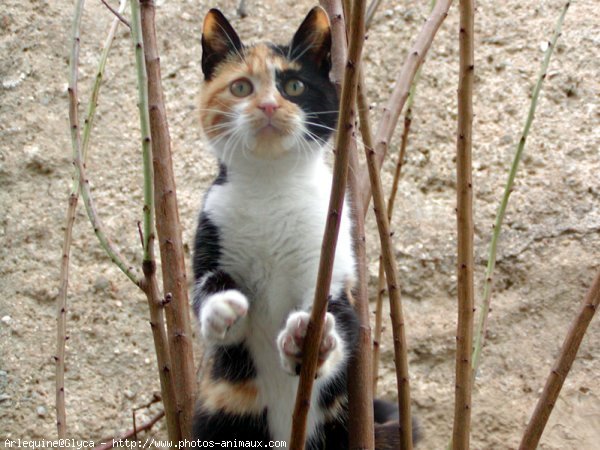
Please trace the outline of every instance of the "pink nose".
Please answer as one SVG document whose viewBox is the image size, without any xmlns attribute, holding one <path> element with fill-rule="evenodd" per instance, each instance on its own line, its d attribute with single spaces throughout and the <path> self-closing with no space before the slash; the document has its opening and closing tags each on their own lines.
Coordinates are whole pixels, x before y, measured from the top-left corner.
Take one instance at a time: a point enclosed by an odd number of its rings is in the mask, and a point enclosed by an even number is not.
<svg viewBox="0 0 600 450">
<path fill-rule="evenodd" d="M 279 107 L 277 104 L 273 103 L 263 103 L 258 106 L 259 110 L 260 108 L 268 118 L 271 118 Z"/>
</svg>

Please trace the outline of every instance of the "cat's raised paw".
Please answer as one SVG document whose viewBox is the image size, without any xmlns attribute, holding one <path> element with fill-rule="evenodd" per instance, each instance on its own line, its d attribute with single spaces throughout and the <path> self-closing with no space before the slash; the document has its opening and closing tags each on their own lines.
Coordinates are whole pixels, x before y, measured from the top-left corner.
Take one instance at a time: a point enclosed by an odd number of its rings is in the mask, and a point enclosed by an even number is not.
<svg viewBox="0 0 600 450">
<path fill-rule="evenodd" d="M 249 305 L 247 298 L 239 291 L 232 289 L 214 294 L 207 298 L 200 315 L 200 323 L 202 335 L 206 340 L 227 343 L 233 343 L 239 335 L 245 318 L 247 316 Z"/>
<path fill-rule="evenodd" d="M 277 339 L 278 348 L 283 369 L 292 374 L 299 375 L 302 361 L 302 350 L 310 316 L 309 312 L 292 312 L 288 317 L 285 328 L 281 331 Z M 321 376 L 333 365 L 341 358 L 341 352 L 339 348 L 342 342 L 343 342 L 335 330 L 335 317 L 330 313 L 326 313 L 323 334 L 319 350 L 319 357 L 317 369 L 317 377 Z M 332 355 L 340 356 L 332 358 Z"/>
</svg>

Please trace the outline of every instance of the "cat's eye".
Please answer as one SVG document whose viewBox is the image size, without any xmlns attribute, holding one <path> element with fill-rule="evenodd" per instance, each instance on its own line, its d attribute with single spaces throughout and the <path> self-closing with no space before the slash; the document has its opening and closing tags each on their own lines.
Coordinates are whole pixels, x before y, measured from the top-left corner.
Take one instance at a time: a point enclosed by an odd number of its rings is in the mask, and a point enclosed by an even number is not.
<svg viewBox="0 0 600 450">
<path fill-rule="evenodd" d="M 234 96 L 239 97 L 245 97 L 249 95 L 253 92 L 253 85 L 247 78 L 241 78 L 234 81 L 230 84 L 230 91 Z"/>
<path fill-rule="evenodd" d="M 298 96 L 302 94 L 305 90 L 305 86 L 303 82 L 297 79 L 291 79 L 285 83 L 284 90 L 287 95 L 292 96 Z"/>
</svg>

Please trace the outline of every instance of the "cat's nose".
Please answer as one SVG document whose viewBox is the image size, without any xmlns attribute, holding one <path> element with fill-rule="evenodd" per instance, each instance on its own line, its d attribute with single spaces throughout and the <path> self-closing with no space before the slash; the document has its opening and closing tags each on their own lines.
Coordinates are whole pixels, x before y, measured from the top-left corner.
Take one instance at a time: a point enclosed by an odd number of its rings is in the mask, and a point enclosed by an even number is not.
<svg viewBox="0 0 600 450">
<path fill-rule="evenodd" d="M 269 102 L 267 103 L 263 103 L 258 106 L 258 108 L 262 110 L 267 117 L 270 118 L 274 115 L 275 112 L 279 107 L 280 106 L 274 103 Z"/>
</svg>

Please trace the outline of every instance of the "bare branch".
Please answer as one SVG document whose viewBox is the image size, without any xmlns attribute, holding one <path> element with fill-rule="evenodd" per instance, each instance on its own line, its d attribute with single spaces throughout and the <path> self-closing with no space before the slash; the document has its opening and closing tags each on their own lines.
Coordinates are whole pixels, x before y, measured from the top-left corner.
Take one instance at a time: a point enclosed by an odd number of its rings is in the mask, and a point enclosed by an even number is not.
<svg viewBox="0 0 600 450">
<path fill-rule="evenodd" d="M 193 357 L 192 336 L 189 311 L 188 288 L 183 247 L 171 153 L 171 145 L 161 80 L 160 63 L 155 27 L 155 6 L 153 0 L 141 0 L 141 23 L 144 45 L 144 53 L 147 70 L 148 82 L 149 115 L 152 138 L 152 158 L 154 173 L 154 189 L 156 217 L 156 229 L 158 234 L 164 291 L 172 300 L 165 306 L 169 340 L 170 353 L 175 379 L 175 387 L 180 414 L 182 438 L 191 440 L 191 427 L 194 410 L 195 372 Z"/>
<path fill-rule="evenodd" d="M 145 46 L 146 40 L 143 35 L 143 23 L 139 0 L 131 0 L 132 35 L 135 51 L 139 99 L 138 104 L 139 108 L 142 145 L 144 176 L 144 229 L 143 238 L 144 254 L 143 269 L 145 278 L 142 287 L 147 296 L 151 318 L 151 324 L 157 357 L 158 367 L 169 434 L 169 438 L 175 441 L 180 441 L 183 436 L 183 426 L 179 412 L 182 408 L 180 400 L 178 396 L 176 379 L 177 371 L 171 369 L 174 357 L 169 351 L 171 343 L 167 336 L 163 311 L 164 304 L 161 298 L 157 280 L 154 247 L 155 234 L 154 223 L 155 197 L 154 186 L 155 176 L 153 168 L 153 157 L 151 145 L 154 141 L 151 137 L 151 126 L 149 92 L 149 87 L 145 55 Z"/>
<path fill-rule="evenodd" d="M 468 450 L 470 438 L 472 381 L 471 358 L 473 335 L 473 232 L 474 228 L 472 204 L 473 200 L 472 179 L 472 122 L 473 118 L 472 99 L 474 72 L 474 51 L 473 32 L 474 9 L 473 0 L 460 0 L 460 31 L 459 36 L 460 58 L 458 93 L 457 155 L 456 159 L 457 173 L 457 279 L 458 310 L 455 397 L 453 439 L 453 449 L 458 450 Z"/>
<path fill-rule="evenodd" d="M 409 450 L 413 448 L 412 435 L 412 427 L 407 350 L 403 315 L 400 294 L 400 288 L 396 260 L 394 255 L 389 223 L 386 213 L 385 202 L 381 180 L 376 165 L 376 156 L 367 138 L 363 135 L 365 142 L 365 151 L 367 159 L 367 165 L 373 196 L 375 215 L 378 227 L 381 247 L 381 253 L 387 281 L 394 345 L 399 410 L 400 414 L 400 441 L 402 450 Z M 361 110 L 364 110 L 364 105 L 361 105 Z"/>
<path fill-rule="evenodd" d="M 56 421 L 58 438 L 63 439 L 67 437 L 66 425 L 66 413 L 64 383 L 66 335 L 66 316 L 70 250 L 72 239 L 72 231 L 78 199 L 77 190 L 70 193 L 67 213 L 66 226 L 62 251 L 59 294 L 57 304 L 57 346 L 55 358 L 56 368 Z M 79 0 L 75 5 L 74 18 L 72 28 L 72 44 L 70 60 L 69 99 L 69 117 L 72 145 L 73 159 L 77 158 L 81 145 L 80 138 L 78 112 L 78 72 L 80 41 L 80 28 L 84 5 L 84 0 Z"/>
<path fill-rule="evenodd" d="M 372 0 L 369 5 L 367 11 L 366 16 L 365 25 L 367 29 L 370 28 L 372 22 L 374 18 L 376 12 L 381 3 L 382 0 Z"/>
<path fill-rule="evenodd" d="M 360 167 L 358 156 L 357 140 L 354 138 L 349 141 L 349 158 L 348 187 L 352 207 L 351 214 L 353 225 L 354 250 L 357 263 L 357 286 L 355 290 L 355 308 L 360 321 L 359 334 L 356 348 L 348 370 L 347 386 L 348 390 L 348 408 L 353 412 L 348 418 L 349 444 L 351 449 L 374 449 L 374 420 L 372 382 L 372 369 L 371 334 L 368 299 L 368 282 L 364 216 L 359 190 L 358 192 Z M 345 18 L 351 16 L 351 8 L 349 0 L 344 0 L 343 4 L 338 0 L 320 2 L 329 14 L 333 15 L 342 6 L 344 14 L 332 30 L 333 54 L 332 59 L 341 62 L 346 61 L 347 51 L 347 41 L 352 40 L 352 31 L 347 28 Z M 338 64 L 332 68 L 333 73 L 332 78 L 338 80 L 342 80 L 344 75 L 344 64 Z M 355 117 L 354 110 L 351 115 Z"/>
<path fill-rule="evenodd" d="M 129 22 L 124 18 L 120 12 L 116 10 L 107 3 L 106 0 L 101 0 L 101 1 L 118 19 L 131 30 L 131 26 Z"/>
<path fill-rule="evenodd" d="M 312 387 L 315 375 L 320 341 L 321 341 L 323 324 L 327 307 L 335 251 L 345 196 L 349 154 L 348 147 L 354 123 L 351 113 L 355 103 L 359 67 L 364 38 L 364 24 L 365 0 L 359 0 L 354 3 L 351 22 L 355 34 L 350 43 L 342 89 L 340 113 L 338 128 L 331 194 L 328 214 L 323 242 L 314 302 L 303 348 L 303 359 L 293 418 L 293 424 L 290 442 L 290 450 L 303 450 L 306 437 L 306 423 L 310 402 Z"/>
<path fill-rule="evenodd" d="M 104 439 L 106 442 L 100 445 L 96 446 L 93 450 L 109 450 L 114 448 L 114 443 L 123 440 L 123 441 L 129 439 L 134 436 L 135 433 L 149 430 L 160 420 L 165 416 L 165 411 L 161 411 L 152 418 L 147 422 L 137 427 L 132 429 L 117 437 L 112 437 Z"/>
<path fill-rule="evenodd" d="M 424 59 L 439 28 L 446 17 L 453 0 L 438 0 L 431 14 L 423 26 L 410 50 L 397 78 L 394 90 L 383 112 L 382 118 L 374 138 L 374 150 L 376 154 L 376 166 L 379 171 L 387 151 L 387 147 L 392 136 L 401 112 L 408 96 L 411 84 L 419 67 Z M 363 194 L 362 202 L 366 212 L 370 203 L 371 191 L 369 176 L 366 170 L 362 170 L 360 189 Z"/>
<path fill-rule="evenodd" d="M 540 398 L 533 414 L 528 424 L 520 445 L 519 450 L 535 450 L 537 447 L 547 422 L 577 353 L 587 329 L 594 315 L 600 304 L 600 271 L 596 276 L 581 305 L 578 313 L 572 322 L 559 355 L 549 375 Z"/>
</svg>

